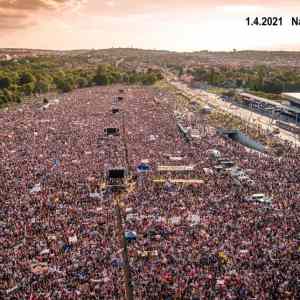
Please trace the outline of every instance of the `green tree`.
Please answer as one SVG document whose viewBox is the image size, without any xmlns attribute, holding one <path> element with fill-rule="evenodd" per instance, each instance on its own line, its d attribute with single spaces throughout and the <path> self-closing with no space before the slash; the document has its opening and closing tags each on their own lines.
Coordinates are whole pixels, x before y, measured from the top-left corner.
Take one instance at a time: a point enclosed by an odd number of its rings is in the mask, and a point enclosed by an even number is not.
<svg viewBox="0 0 300 300">
<path fill-rule="evenodd" d="M 108 76 L 109 74 L 109 70 L 108 66 L 104 65 L 99 65 L 96 71 L 96 73 L 94 77 L 94 81 L 96 85 L 106 85 L 110 84 L 111 80 L 112 79 Z"/>
<path fill-rule="evenodd" d="M 40 94 L 49 92 L 50 88 L 50 83 L 46 81 L 40 80 L 36 82 L 34 90 L 35 93 L 39 93 Z"/>
<path fill-rule="evenodd" d="M 10 87 L 11 83 L 11 79 L 8 77 L 0 77 L 0 89 L 8 89 Z"/>
<path fill-rule="evenodd" d="M 122 80 L 122 76 L 120 72 L 116 70 L 112 70 L 114 71 L 110 72 L 111 80 L 112 83 L 120 83 Z"/>
<path fill-rule="evenodd" d="M 142 83 L 145 85 L 151 85 L 155 83 L 156 81 L 156 76 L 152 73 L 148 73 L 150 74 L 144 74 L 146 75 L 142 76 Z"/>
<path fill-rule="evenodd" d="M 216 81 L 215 71 L 213 67 L 209 72 L 208 78 L 208 82 L 213 85 L 217 82 Z"/>
<path fill-rule="evenodd" d="M 134 72 L 132 73 L 130 73 L 129 76 L 128 80 L 129 84 L 134 84 L 138 82 L 138 75 Z"/>
<path fill-rule="evenodd" d="M 10 102 L 14 101 L 14 94 L 13 92 L 8 90 L 9 89 L 3 89 L 2 94 L 3 92 L 3 95 L 6 100 L 6 102 Z"/>
<path fill-rule="evenodd" d="M 73 84 L 73 83 L 70 79 L 66 78 L 62 79 L 60 79 L 56 81 L 56 86 L 61 92 L 66 93 L 72 91 L 74 87 Z"/>
<path fill-rule="evenodd" d="M 124 83 L 128 84 L 129 82 L 129 77 L 128 73 L 122 73 L 121 76 L 121 81 Z"/>
<path fill-rule="evenodd" d="M 76 81 L 76 85 L 80 88 L 83 88 L 88 86 L 89 84 L 88 79 L 83 77 L 79 77 Z"/>
<path fill-rule="evenodd" d="M 18 82 L 19 85 L 23 85 L 34 82 L 35 81 L 35 77 L 33 76 L 31 72 L 24 72 L 20 74 Z"/>
<path fill-rule="evenodd" d="M 31 83 L 24 84 L 21 88 L 20 90 L 22 94 L 26 95 L 27 96 L 33 95 L 32 94 L 35 88 L 35 84 L 33 82 L 29 82 Z"/>
<path fill-rule="evenodd" d="M 94 78 L 94 83 L 95 81 L 96 85 L 108 85 L 110 82 L 110 80 L 106 74 L 103 74 L 99 73 L 97 74 L 96 74 Z"/>
<path fill-rule="evenodd" d="M 1 106 L 6 103 L 7 103 L 7 99 L 5 95 L 1 89 L 0 91 L 0 106 Z"/>
<path fill-rule="evenodd" d="M 22 101 L 22 99 L 19 94 L 15 94 L 14 96 L 14 100 L 13 101 L 17 103 L 21 103 Z"/>
</svg>

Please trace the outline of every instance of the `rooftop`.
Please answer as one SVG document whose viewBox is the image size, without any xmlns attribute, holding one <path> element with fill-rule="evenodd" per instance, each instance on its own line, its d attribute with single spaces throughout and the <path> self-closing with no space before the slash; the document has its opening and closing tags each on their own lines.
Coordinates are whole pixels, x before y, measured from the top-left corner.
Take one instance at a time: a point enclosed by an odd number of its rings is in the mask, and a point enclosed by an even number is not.
<svg viewBox="0 0 300 300">
<path fill-rule="evenodd" d="M 300 93 L 282 93 L 282 96 L 289 100 L 300 102 Z"/>
<path fill-rule="evenodd" d="M 280 106 L 280 102 L 273 101 L 265 98 L 261 97 L 248 93 L 240 93 L 240 96 L 246 97 L 255 100 L 262 102 L 268 103 L 274 106 Z"/>
</svg>

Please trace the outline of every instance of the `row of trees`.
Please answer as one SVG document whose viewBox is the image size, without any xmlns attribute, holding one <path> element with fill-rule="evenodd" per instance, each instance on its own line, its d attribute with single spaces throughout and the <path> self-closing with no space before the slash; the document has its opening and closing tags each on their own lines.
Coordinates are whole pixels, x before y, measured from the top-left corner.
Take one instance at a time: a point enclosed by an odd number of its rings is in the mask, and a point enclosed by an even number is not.
<svg viewBox="0 0 300 300">
<path fill-rule="evenodd" d="M 14 62 L 3 62 L 0 66 L 0 106 L 9 102 L 21 102 L 23 97 L 39 94 L 43 94 L 51 91 L 68 92 L 77 88 L 83 88 L 98 85 L 107 85 L 117 83 L 150 85 L 155 83 L 158 80 L 162 79 L 162 75 L 158 71 L 150 69 L 140 73 L 118 69 L 110 65 L 101 65 L 96 69 L 83 69 L 61 68 L 57 65 L 53 63 L 51 59 L 38 60 L 34 58 L 30 60 Z"/>
<path fill-rule="evenodd" d="M 217 68 L 199 68 L 187 71 L 193 76 L 195 80 L 204 81 L 211 85 L 228 88 L 244 88 L 255 91 L 259 91 L 267 93 L 280 93 L 286 91 L 300 91 L 300 70 L 293 70 L 286 68 L 274 68 L 266 66 L 257 66 L 252 68 L 236 68 L 224 67 L 216 69 Z"/>
</svg>

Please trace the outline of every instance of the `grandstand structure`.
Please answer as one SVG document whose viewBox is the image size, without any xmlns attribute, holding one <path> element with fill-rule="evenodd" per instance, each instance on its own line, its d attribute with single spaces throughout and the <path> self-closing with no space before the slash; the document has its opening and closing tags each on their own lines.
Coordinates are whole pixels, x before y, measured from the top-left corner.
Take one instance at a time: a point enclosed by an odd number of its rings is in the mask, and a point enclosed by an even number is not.
<svg viewBox="0 0 300 300">
<path fill-rule="evenodd" d="M 289 101 L 289 105 L 288 106 L 284 106 L 284 112 L 289 115 L 296 120 L 296 123 L 297 125 L 300 119 L 300 93 L 282 93 L 282 96 Z"/>
<path fill-rule="evenodd" d="M 273 117 L 274 112 L 277 112 L 280 119 L 293 122 L 298 123 L 300 119 L 300 93 L 284 93 L 281 95 L 289 101 L 289 105 L 282 104 L 278 101 L 274 101 L 248 93 L 242 93 L 238 94 L 238 98 L 242 103 L 250 108 L 262 113 L 269 115 Z"/>
<path fill-rule="evenodd" d="M 280 107 L 280 106 L 279 102 L 274 101 L 261 97 L 248 93 L 243 93 L 245 92 L 239 94 L 239 95 L 242 101 L 246 104 L 253 107 L 254 108 L 263 110 L 269 108 L 276 108 Z"/>
</svg>

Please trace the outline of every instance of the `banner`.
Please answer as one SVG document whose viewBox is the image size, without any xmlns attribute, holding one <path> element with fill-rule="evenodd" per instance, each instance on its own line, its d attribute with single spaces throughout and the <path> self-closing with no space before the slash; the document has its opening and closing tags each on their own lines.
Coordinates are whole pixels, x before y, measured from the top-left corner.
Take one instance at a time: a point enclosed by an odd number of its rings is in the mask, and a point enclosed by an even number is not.
<svg viewBox="0 0 300 300">
<path fill-rule="evenodd" d="M 157 167 L 157 169 L 159 172 L 166 171 L 170 171 L 174 172 L 181 171 L 192 171 L 194 170 L 194 166 L 192 165 L 188 165 L 184 166 L 186 165 L 176 166 L 169 166 L 161 165 Z"/>
</svg>

